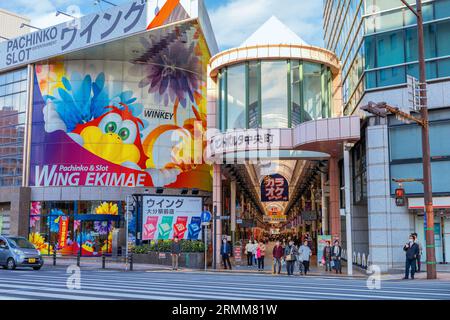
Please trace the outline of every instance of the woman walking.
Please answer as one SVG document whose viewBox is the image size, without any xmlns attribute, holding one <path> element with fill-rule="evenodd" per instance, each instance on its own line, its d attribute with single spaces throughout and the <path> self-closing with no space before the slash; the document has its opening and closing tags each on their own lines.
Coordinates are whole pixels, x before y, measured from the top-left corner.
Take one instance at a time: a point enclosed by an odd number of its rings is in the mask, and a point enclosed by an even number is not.
<svg viewBox="0 0 450 320">
<path fill-rule="evenodd" d="M 335 271 L 336 269 L 336 274 L 342 274 L 341 267 L 342 269 L 341 263 L 341 259 L 342 249 L 340 245 L 339 244 L 339 240 L 335 240 L 334 245 L 332 249 L 332 258 L 334 265 Z"/>
<path fill-rule="evenodd" d="M 323 262 L 326 268 L 326 271 L 332 271 L 331 264 L 332 248 L 329 240 L 323 250 Z"/>
<path fill-rule="evenodd" d="M 296 261 L 296 257 L 298 254 L 298 250 L 296 246 L 294 244 L 292 240 L 291 240 L 285 249 L 285 257 L 287 273 L 289 275 L 293 275 L 295 262 Z"/>
<path fill-rule="evenodd" d="M 263 271 L 264 269 L 264 263 L 266 247 L 263 241 L 261 240 L 259 243 L 257 251 L 258 265 L 258 271 Z"/>
</svg>

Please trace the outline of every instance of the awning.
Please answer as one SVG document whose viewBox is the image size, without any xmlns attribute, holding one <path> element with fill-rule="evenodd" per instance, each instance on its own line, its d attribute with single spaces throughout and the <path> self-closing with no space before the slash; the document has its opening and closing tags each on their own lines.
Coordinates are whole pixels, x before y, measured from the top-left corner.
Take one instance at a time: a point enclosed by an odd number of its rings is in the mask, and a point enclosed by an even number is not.
<svg viewBox="0 0 450 320">
<path fill-rule="evenodd" d="M 441 209 L 450 208 L 450 197 L 433 197 L 433 208 L 436 209 Z M 408 198 L 408 208 L 417 210 L 418 209 L 424 209 L 424 198 Z"/>
</svg>

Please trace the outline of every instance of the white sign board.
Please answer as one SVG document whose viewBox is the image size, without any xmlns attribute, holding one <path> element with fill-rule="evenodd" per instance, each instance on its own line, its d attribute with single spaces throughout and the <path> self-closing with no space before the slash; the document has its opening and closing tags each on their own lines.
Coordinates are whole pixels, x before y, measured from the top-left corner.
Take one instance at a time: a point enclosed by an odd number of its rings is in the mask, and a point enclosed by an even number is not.
<svg viewBox="0 0 450 320">
<path fill-rule="evenodd" d="M 158 5 L 157 1 L 134 0 L 122 6 L 112 7 L 105 11 L 99 11 L 95 13 L 71 20 L 66 23 L 62 23 L 45 29 L 35 31 L 7 41 L 0 43 L 0 70 L 41 60 L 48 57 L 57 56 L 63 53 L 69 52 L 97 44 L 106 42 L 140 32 L 144 32 L 155 17 L 155 10 Z M 159 0 L 159 6 L 161 7 L 165 4 L 167 0 Z"/>
<path fill-rule="evenodd" d="M 142 240 L 147 240 L 172 239 L 176 236 L 180 239 L 184 239 L 197 240 L 201 238 L 201 223 L 202 203 L 202 197 L 156 196 L 143 196 L 142 207 Z"/>
<path fill-rule="evenodd" d="M 281 131 L 278 129 L 247 129 L 245 130 L 233 130 L 222 134 L 222 133 L 215 135 L 210 139 L 209 148 L 210 156 L 213 157 L 218 154 L 243 151 L 266 150 L 276 150 L 280 148 L 281 144 Z"/>
</svg>

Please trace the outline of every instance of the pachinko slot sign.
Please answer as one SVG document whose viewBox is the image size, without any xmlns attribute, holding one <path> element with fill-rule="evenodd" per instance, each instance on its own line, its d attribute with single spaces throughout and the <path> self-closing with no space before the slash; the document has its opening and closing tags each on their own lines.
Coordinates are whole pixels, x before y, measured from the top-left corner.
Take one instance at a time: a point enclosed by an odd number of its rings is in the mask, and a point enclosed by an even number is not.
<svg viewBox="0 0 450 320">
<path fill-rule="evenodd" d="M 155 196 L 144 196 L 142 206 L 142 240 L 163 240 L 172 239 L 177 236 L 180 239 L 198 240 L 201 235 L 201 223 L 202 199 L 198 197 Z"/>
</svg>

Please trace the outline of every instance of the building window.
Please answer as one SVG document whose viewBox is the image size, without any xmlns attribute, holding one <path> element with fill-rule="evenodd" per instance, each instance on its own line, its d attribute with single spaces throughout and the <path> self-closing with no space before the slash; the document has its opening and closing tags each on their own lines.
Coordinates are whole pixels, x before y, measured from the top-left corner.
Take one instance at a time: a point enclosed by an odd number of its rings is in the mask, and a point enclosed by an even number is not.
<svg viewBox="0 0 450 320">
<path fill-rule="evenodd" d="M 272 61 L 274 62 L 264 61 L 261 66 L 261 98 L 262 128 L 288 128 L 288 116 L 287 75 L 288 65 L 286 61 Z"/>
<path fill-rule="evenodd" d="M 331 116 L 332 97 L 332 74 L 329 68 L 320 64 L 308 63 L 297 60 L 281 60 L 277 61 L 255 61 L 223 68 L 218 75 L 219 122 L 221 130 L 244 128 L 281 128 L 294 127 L 302 122 L 329 117 Z"/>
<path fill-rule="evenodd" d="M 228 97 L 227 108 L 227 129 L 246 128 L 246 65 L 236 65 L 238 66 L 229 67 L 227 73 L 227 84 L 228 92 L 227 99 Z"/>
<path fill-rule="evenodd" d="M 248 86 L 247 90 L 248 100 L 248 124 L 249 128 L 256 128 L 260 127 L 260 99 L 260 62 L 254 61 L 248 63 Z"/>
<path fill-rule="evenodd" d="M 438 19 L 445 18 L 450 16 L 450 0 L 440 0 L 434 2 L 435 8 L 435 18 Z"/>
<path fill-rule="evenodd" d="M 353 200 L 356 205 L 367 200 L 367 184 L 366 173 L 367 169 L 366 158 L 366 145 L 365 136 L 366 135 L 362 134 L 360 141 L 354 146 L 352 154 L 353 158 Z M 365 129 L 362 129 L 362 132 L 365 132 Z"/>
<path fill-rule="evenodd" d="M 321 92 L 321 66 L 317 64 L 309 63 L 305 62 L 303 65 L 303 101 L 305 112 L 305 121 L 308 121 L 322 118 L 321 109 L 322 111 Z"/>
<path fill-rule="evenodd" d="M 396 125 L 389 128 L 390 168 L 391 178 L 422 178 L 422 158 L 421 135 L 420 126 L 412 125 Z M 430 111 L 430 143 L 432 175 L 433 184 L 432 185 L 434 193 L 449 193 L 450 189 L 448 183 L 450 176 L 450 142 L 441 138 L 450 135 L 450 122 L 448 113 L 446 120 L 433 120 L 434 113 Z M 423 186 L 419 183 L 408 183 L 404 185 L 405 189 L 408 194 L 423 194 Z M 391 193 L 393 194 L 397 184 L 391 182 Z"/>
<path fill-rule="evenodd" d="M 23 157 L 27 102 L 27 68 L 0 75 L 0 186 L 22 186 Z"/>
<path fill-rule="evenodd" d="M 302 92 L 301 88 L 302 66 L 299 61 L 292 61 L 291 64 L 291 126 L 294 127 L 302 122 Z"/>
</svg>

